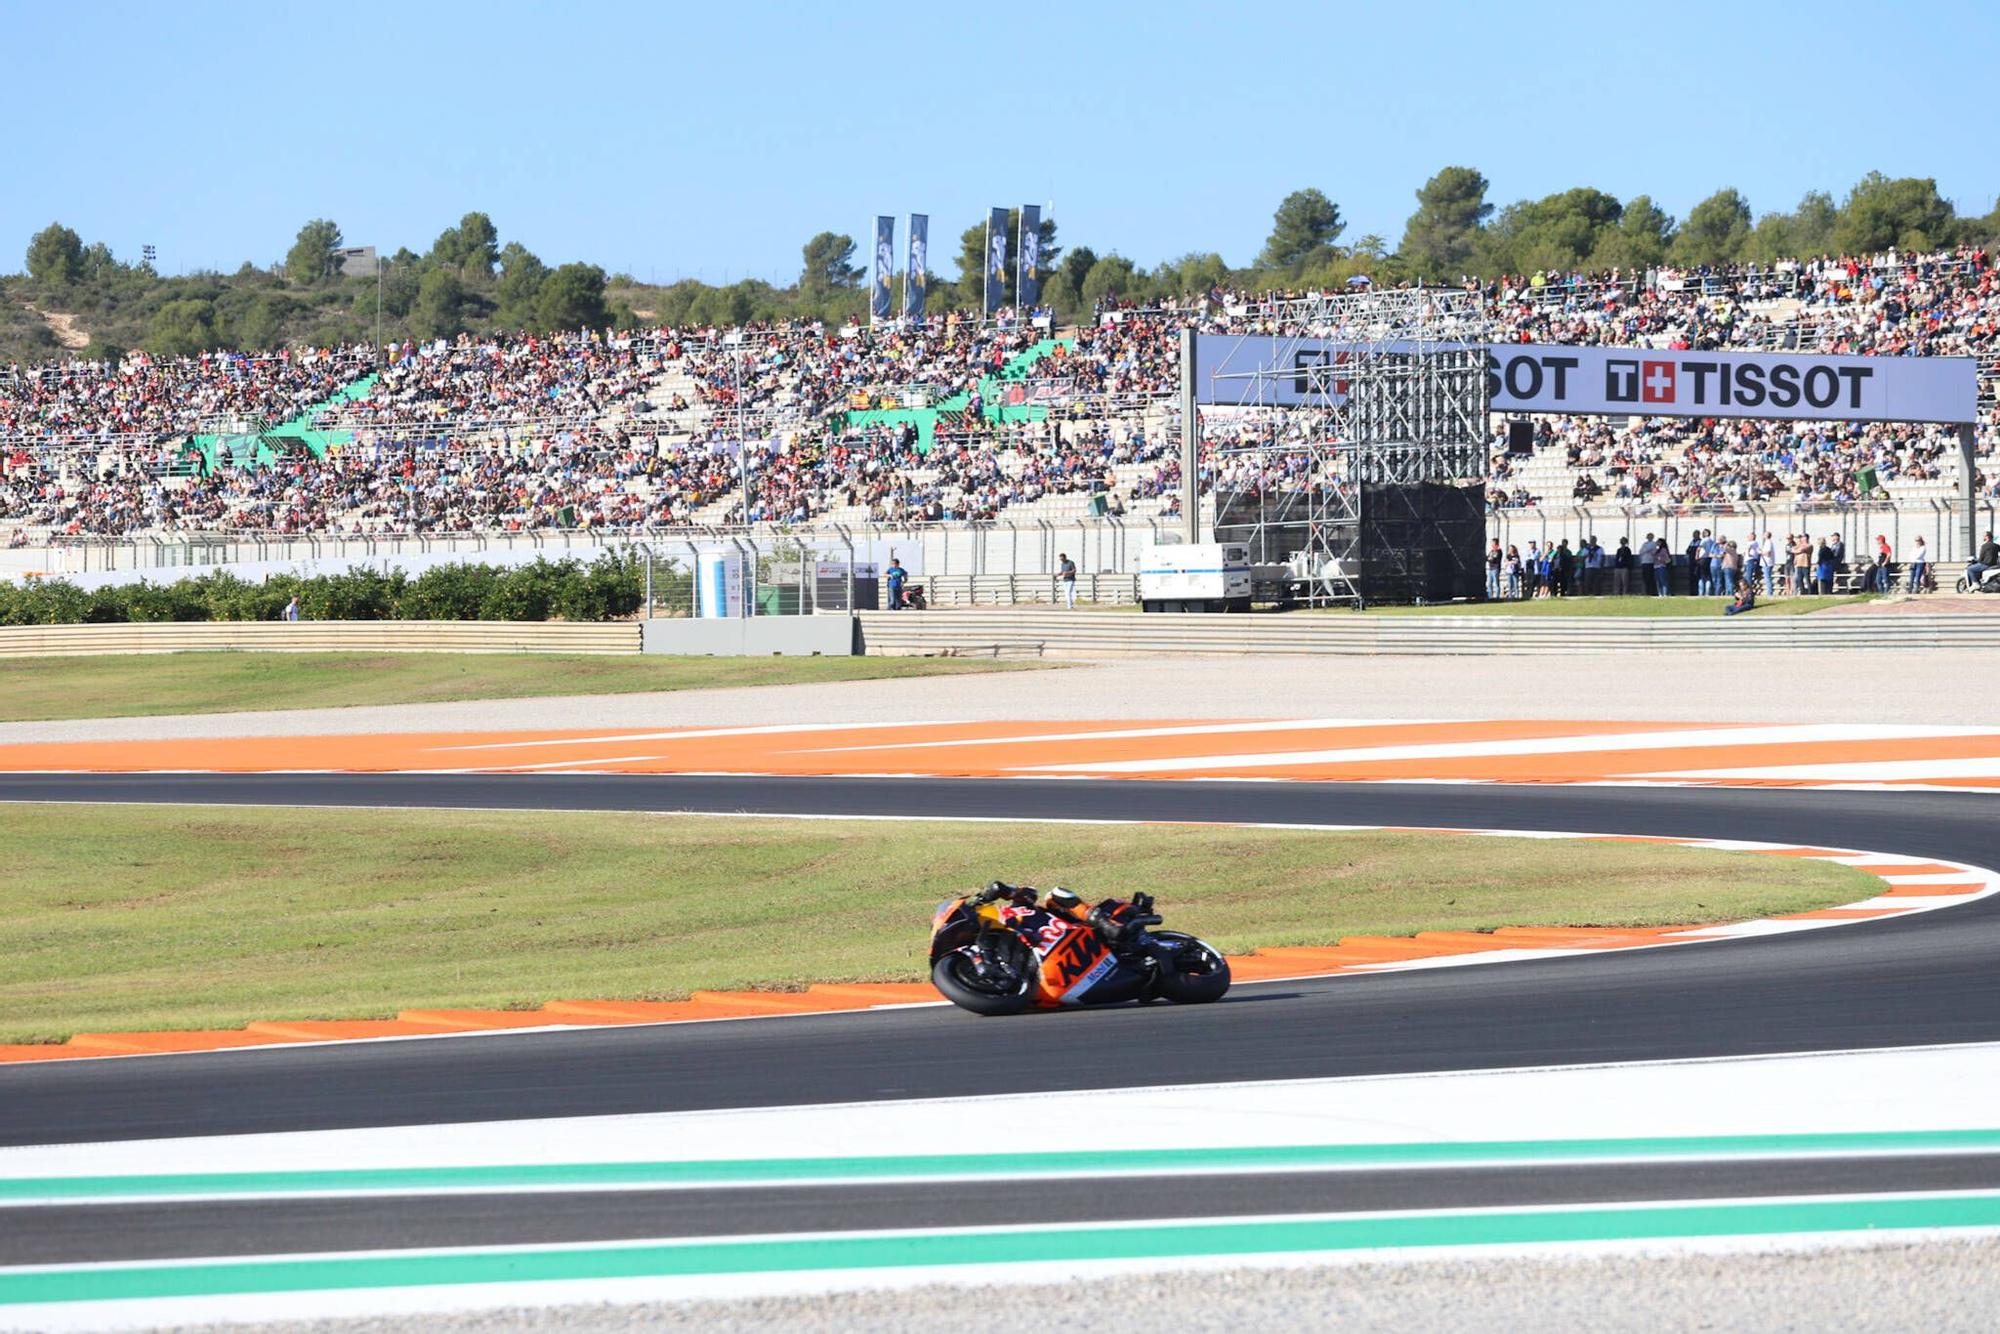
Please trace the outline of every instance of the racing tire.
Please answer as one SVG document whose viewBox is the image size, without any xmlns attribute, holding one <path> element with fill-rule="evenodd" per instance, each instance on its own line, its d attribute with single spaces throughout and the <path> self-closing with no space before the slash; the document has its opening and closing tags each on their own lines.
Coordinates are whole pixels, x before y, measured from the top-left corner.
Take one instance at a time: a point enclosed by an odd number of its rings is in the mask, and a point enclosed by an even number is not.
<svg viewBox="0 0 2000 1334">
<path fill-rule="evenodd" d="M 1153 932 L 1154 939 L 1172 947 L 1161 954 L 1162 970 L 1158 992 L 1160 997 L 1176 1004 L 1206 1004 L 1220 999 L 1229 989 L 1232 978 L 1227 960 L 1218 950 L 1196 937 L 1178 932 Z M 1194 963 L 1193 969 L 1183 965 Z"/>
<path fill-rule="evenodd" d="M 1013 1015 L 1024 1012 L 1032 1005 L 1033 976 L 1025 971 L 1018 974 L 1018 988 L 1006 991 L 998 991 L 971 975 L 964 949 L 948 952 L 938 960 L 932 970 L 932 983 L 945 998 L 961 1008 L 983 1016 Z"/>
</svg>

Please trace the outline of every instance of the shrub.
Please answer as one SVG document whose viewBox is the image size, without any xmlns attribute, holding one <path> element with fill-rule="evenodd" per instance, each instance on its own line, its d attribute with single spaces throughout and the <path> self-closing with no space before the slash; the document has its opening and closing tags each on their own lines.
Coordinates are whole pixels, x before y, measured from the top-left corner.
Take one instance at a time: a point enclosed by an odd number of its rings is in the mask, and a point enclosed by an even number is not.
<svg viewBox="0 0 2000 1334">
<path fill-rule="evenodd" d="M 139 622 L 178 622 L 205 621 L 210 619 L 209 609 L 195 580 L 183 579 L 170 584 L 143 583 L 125 586 L 127 619 Z"/>
<path fill-rule="evenodd" d="M 37 580 L 23 586 L 5 585 L 7 596 L 0 604 L 0 623 L 12 625 L 43 625 L 77 623 L 83 621 L 90 606 L 91 594 L 63 580 Z"/>
<path fill-rule="evenodd" d="M 132 603 L 135 584 L 100 588 L 89 593 L 83 619 L 90 623 L 125 623 L 134 620 Z"/>
<path fill-rule="evenodd" d="M 0 625 L 187 621 L 275 620 L 293 595 L 299 597 L 302 615 L 309 620 L 547 620 L 553 615 L 569 621 L 600 621 L 632 614 L 643 600 L 644 568 L 639 557 L 626 553 L 603 555 L 587 567 L 572 558 L 505 568 L 476 564 L 440 565 L 411 580 L 400 569 L 385 573 L 366 567 L 326 576 L 273 575 L 259 585 L 221 570 L 167 584 L 139 583 L 86 591 L 62 580 L 38 580 L 25 586 L 0 582 Z"/>
<path fill-rule="evenodd" d="M 498 572 L 494 587 L 480 607 L 479 619 L 505 621 L 544 621 L 566 585 L 582 577 L 580 567 L 573 559 L 554 562 L 538 559 L 531 563 Z"/>
<path fill-rule="evenodd" d="M 208 620 L 225 621 L 252 619 L 246 612 L 245 604 L 254 595 L 261 592 L 261 586 L 248 583 L 225 571 L 218 570 L 185 582 L 206 608 Z"/>
<path fill-rule="evenodd" d="M 302 615 L 312 620 L 376 620 L 393 618 L 407 580 L 400 569 L 386 575 L 372 568 L 360 567 L 336 575 L 320 576 L 298 581 Z"/>
<path fill-rule="evenodd" d="M 497 579 L 497 571 L 486 565 L 451 564 L 434 567 L 406 585 L 396 613 L 399 618 L 417 620 L 476 620 Z"/>
</svg>

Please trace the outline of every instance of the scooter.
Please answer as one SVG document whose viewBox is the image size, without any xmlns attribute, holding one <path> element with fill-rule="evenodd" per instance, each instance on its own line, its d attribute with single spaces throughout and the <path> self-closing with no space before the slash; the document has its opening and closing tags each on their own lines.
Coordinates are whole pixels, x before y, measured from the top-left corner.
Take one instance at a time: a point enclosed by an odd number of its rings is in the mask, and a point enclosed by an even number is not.
<svg viewBox="0 0 2000 1334">
<path fill-rule="evenodd" d="M 1975 583 L 1966 576 L 1961 576 L 1956 583 L 1956 592 L 1960 594 L 1977 593 L 2000 594 L 2000 566 L 1985 568 L 1980 579 Z"/>
</svg>

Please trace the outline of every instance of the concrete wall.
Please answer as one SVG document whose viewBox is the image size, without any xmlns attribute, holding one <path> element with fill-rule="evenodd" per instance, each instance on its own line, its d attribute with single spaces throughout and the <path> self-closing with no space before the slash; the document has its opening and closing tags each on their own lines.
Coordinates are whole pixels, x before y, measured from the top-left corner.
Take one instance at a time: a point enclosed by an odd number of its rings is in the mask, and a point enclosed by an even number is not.
<svg viewBox="0 0 2000 1334">
<path fill-rule="evenodd" d="M 658 618 L 640 622 L 643 653 L 731 656 L 804 655 L 849 656 L 857 650 L 854 618 L 843 615 L 807 615 L 730 618 Z"/>
<path fill-rule="evenodd" d="M 0 627 L 0 657 L 21 656 L 207 651 L 392 652 L 631 654 L 641 651 L 641 637 L 636 623 L 350 621 L 259 622 L 166 622 Z"/>
</svg>

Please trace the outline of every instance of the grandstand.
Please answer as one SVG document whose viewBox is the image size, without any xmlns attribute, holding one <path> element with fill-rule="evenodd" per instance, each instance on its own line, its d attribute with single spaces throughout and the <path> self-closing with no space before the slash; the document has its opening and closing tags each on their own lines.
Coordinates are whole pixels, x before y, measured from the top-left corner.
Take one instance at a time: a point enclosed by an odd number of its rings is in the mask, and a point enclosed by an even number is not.
<svg viewBox="0 0 2000 1334">
<path fill-rule="evenodd" d="M 748 524 L 965 523 L 1075 524 L 1099 516 L 1152 519 L 1179 509 L 1176 345 L 1181 332 L 1310 334 L 1310 303 L 1277 294 L 1214 292 L 1154 309 L 1106 308 L 1077 328 L 1041 331 L 1005 312 L 992 323 L 950 316 L 919 329 L 798 325 L 571 333 L 157 359 L 134 353 L 118 365 L 59 362 L 0 375 L 0 523 L 16 546 L 151 533 L 353 534 L 634 530 Z M 1998 497 L 2000 294 L 1983 250 L 1633 274 L 1538 273 L 1480 288 L 1493 342 L 1975 357 L 1982 366 L 1979 494 Z M 1630 516 L 1730 513 L 1771 505 L 1849 509 L 1875 500 L 1919 507 L 1957 495 L 1957 450 L 1944 428 L 1630 418 L 1539 420 L 1532 457 L 1510 458 L 1496 422 L 1488 505 L 1501 514 L 1609 507 Z M 1338 477 L 1232 474 L 1223 481 L 1236 491 L 1340 485 Z M 1271 429 L 1252 414 L 1211 427 L 1226 435 Z"/>
</svg>

